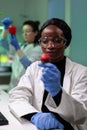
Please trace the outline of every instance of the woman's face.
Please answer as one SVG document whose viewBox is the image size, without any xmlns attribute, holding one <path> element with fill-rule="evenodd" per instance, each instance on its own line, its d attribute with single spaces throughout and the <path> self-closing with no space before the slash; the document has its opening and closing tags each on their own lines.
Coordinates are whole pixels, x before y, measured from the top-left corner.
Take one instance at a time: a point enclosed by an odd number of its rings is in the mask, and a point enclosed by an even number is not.
<svg viewBox="0 0 87 130">
<path fill-rule="evenodd" d="M 65 46 L 64 42 L 65 38 L 64 39 L 63 31 L 61 29 L 54 25 L 50 25 L 46 27 L 42 32 L 40 41 L 41 45 L 41 47 L 44 53 L 48 53 L 50 55 L 51 61 L 52 62 L 56 62 L 64 58 L 64 50 L 66 46 Z"/>
<path fill-rule="evenodd" d="M 35 38 L 37 34 L 37 30 L 35 33 L 33 30 L 32 26 L 28 25 L 24 25 L 22 29 L 22 34 L 23 38 L 26 43 L 30 43 L 34 42 Z"/>
</svg>

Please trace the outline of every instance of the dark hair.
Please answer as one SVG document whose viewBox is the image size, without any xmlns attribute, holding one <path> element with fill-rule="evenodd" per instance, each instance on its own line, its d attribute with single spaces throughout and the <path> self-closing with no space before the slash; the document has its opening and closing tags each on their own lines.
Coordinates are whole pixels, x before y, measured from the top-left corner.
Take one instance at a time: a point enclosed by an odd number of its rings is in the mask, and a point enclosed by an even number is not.
<svg viewBox="0 0 87 130">
<path fill-rule="evenodd" d="M 39 34 L 39 26 L 40 22 L 38 21 L 26 20 L 28 21 L 26 21 L 22 24 L 22 28 L 24 25 L 30 25 L 32 27 L 34 32 L 36 32 L 36 30 Z M 34 45 L 38 44 L 38 40 L 39 36 L 37 34 L 36 38 L 35 36 Z"/>
<path fill-rule="evenodd" d="M 54 18 L 47 20 L 42 26 L 39 33 L 39 37 L 41 37 L 41 34 L 44 29 L 48 26 L 51 25 L 55 25 L 56 26 L 62 30 L 66 40 L 67 40 L 66 46 L 69 46 L 72 36 L 71 31 L 71 29 L 65 21 L 58 18 Z"/>
</svg>

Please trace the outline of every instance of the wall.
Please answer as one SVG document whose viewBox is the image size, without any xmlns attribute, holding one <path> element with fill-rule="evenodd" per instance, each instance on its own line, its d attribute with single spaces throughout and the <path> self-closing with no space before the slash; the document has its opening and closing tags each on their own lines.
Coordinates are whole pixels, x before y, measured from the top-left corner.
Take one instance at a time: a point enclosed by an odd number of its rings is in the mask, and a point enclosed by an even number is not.
<svg viewBox="0 0 87 130">
<path fill-rule="evenodd" d="M 70 50 L 70 57 L 74 60 L 87 66 L 87 57 L 86 59 L 87 53 L 87 12 L 86 14 L 87 10 L 87 0 L 71 0 L 71 21 L 72 33 L 73 37 Z"/>
<path fill-rule="evenodd" d="M 87 0 L 64 0 L 66 1 L 62 0 L 49 0 L 49 7 L 48 5 L 49 15 L 48 13 L 49 18 L 54 17 L 56 17 L 64 19 L 70 26 L 72 30 L 72 39 L 70 47 L 66 50 L 66 55 L 67 55 L 73 60 L 77 62 L 87 66 L 87 57 L 86 59 L 87 51 L 87 25 L 86 27 L 87 21 L 87 14 L 86 16 L 87 9 L 86 4 L 87 6 Z"/>
<path fill-rule="evenodd" d="M 21 26 L 24 21 L 30 19 L 35 20 L 39 20 L 42 25 L 43 21 L 45 21 L 46 18 L 47 20 L 48 14 L 48 1 L 46 0 L 0 0 L 0 22 L 2 18 L 3 19 L 5 17 L 11 17 L 13 19 L 13 23 L 17 26 L 17 36 L 20 42 L 21 40 Z M 2 25 L 1 22 L 0 23 L 0 25 Z"/>
<path fill-rule="evenodd" d="M 65 11 L 65 4 L 64 0 L 48 0 L 49 5 L 48 3 L 49 7 L 48 5 L 48 18 L 57 17 L 64 19 L 65 15 L 64 13 Z"/>
<path fill-rule="evenodd" d="M 87 49 L 87 37 L 86 39 L 87 31 L 87 25 L 86 27 L 87 21 L 87 14 L 86 16 L 87 9 L 86 4 L 87 6 L 87 0 L 20 0 L 0 0 L 0 20 L 3 18 L 8 16 L 12 18 L 14 22 L 14 23 L 17 27 L 17 35 L 20 42 L 21 40 L 21 26 L 22 22 L 28 19 L 36 20 L 40 20 L 41 24 L 48 18 L 54 17 L 58 17 L 63 19 L 69 24 L 72 29 L 72 35 L 73 35 L 71 44 L 69 48 L 67 48 L 66 53 L 71 59 L 77 62 L 87 66 L 87 60 L 86 56 L 87 54 L 86 47 Z"/>
</svg>

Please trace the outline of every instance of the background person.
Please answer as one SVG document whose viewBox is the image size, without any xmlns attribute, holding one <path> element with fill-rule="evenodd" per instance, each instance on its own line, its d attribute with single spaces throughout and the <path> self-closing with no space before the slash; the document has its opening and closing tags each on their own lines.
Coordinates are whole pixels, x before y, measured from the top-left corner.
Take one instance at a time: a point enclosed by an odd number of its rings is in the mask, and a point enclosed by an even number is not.
<svg viewBox="0 0 87 130">
<path fill-rule="evenodd" d="M 39 25 L 39 21 L 35 21 L 30 20 L 26 21 L 25 21 L 22 26 L 22 35 L 24 40 L 24 44 L 21 46 L 19 45 L 15 34 L 14 37 L 11 35 L 9 37 L 10 43 L 15 49 L 17 53 L 15 54 L 13 63 L 12 64 L 12 74 L 11 79 L 10 86 L 9 90 L 10 89 L 17 85 L 18 82 L 20 78 L 25 71 L 26 68 L 33 62 L 37 60 L 39 60 L 39 58 L 42 52 L 41 48 L 38 43 L 38 37 Z M 2 32 L 2 37 L 1 42 L 4 47 L 8 47 L 6 48 L 9 49 L 9 43 L 8 43 L 6 38 L 8 33 L 8 27 L 12 24 L 12 20 L 9 18 L 4 18 L 2 21 L 2 22 L 4 26 L 4 30 Z M 5 45 L 7 46 L 4 46 Z"/>
<path fill-rule="evenodd" d="M 25 118 L 32 122 L 38 128 L 42 130 L 56 129 L 58 128 L 62 130 L 85 130 L 87 129 L 87 125 L 85 125 L 85 122 L 87 118 L 87 67 L 84 66 L 74 62 L 64 55 L 64 51 L 69 45 L 71 41 L 72 36 L 70 27 L 68 26 L 66 22 L 60 19 L 56 18 L 53 18 L 46 21 L 41 28 L 40 33 L 40 40 L 41 47 L 43 52 L 49 54 L 50 58 L 50 62 L 44 63 L 40 61 L 31 64 L 27 69 L 25 73 L 21 78 L 18 84 L 14 89 L 9 92 L 9 105 L 10 111 L 14 113 L 17 118 Z"/>
</svg>

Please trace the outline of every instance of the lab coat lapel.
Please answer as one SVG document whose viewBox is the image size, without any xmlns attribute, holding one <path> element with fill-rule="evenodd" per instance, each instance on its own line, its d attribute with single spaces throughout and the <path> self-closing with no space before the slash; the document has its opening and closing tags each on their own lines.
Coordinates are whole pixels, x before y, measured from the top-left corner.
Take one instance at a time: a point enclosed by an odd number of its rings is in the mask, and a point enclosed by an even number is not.
<svg viewBox="0 0 87 130">
<path fill-rule="evenodd" d="M 63 85 L 63 89 L 68 93 L 71 93 L 72 81 L 71 82 L 72 78 L 72 74 L 73 64 L 72 65 L 73 61 L 72 63 L 69 58 L 66 58 L 66 64 L 65 69 L 65 73 Z"/>
</svg>

